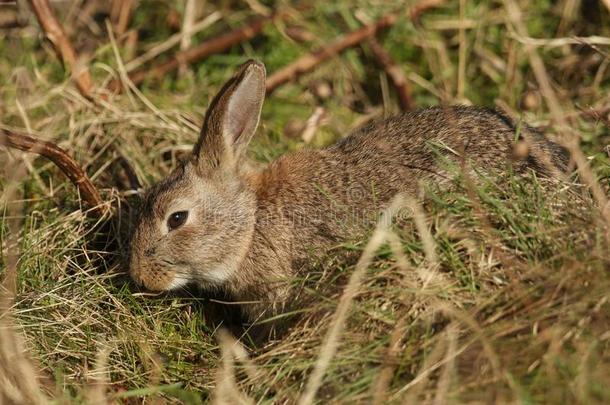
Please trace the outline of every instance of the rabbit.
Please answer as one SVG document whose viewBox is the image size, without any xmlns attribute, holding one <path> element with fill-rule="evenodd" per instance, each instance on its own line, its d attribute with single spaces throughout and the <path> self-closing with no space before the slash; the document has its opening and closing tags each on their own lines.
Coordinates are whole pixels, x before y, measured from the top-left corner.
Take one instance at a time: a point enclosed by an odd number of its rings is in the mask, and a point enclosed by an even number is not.
<svg viewBox="0 0 610 405">
<path fill-rule="evenodd" d="M 213 99 L 206 113 L 200 136 L 191 153 L 168 177 L 152 187 L 145 194 L 130 245 L 129 272 L 136 283 L 151 291 L 173 291 L 193 284 L 204 290 L 221 292 L 240 305 L 245 320 L 251 322 L 266 314 L 278 313 L 290 303 L 291 295 L 290 279 L 307 271 L 313 260 L 346 238 L 365 234 L 371 225 L 367 215 L 378 213 L 398 191 L 416 195 L 421 182 L 448 183 L 452 173 L 442 160 L 457 163 L 466 161 L 485 170 L 506 170 L 510 164 L 517 174 L 531 169 L 551 177 L 566 170 L 568 158 L 565 150 L 525 124 L 519 128 L 508 118 L 493 109 L 462 106 L 428 108 L 377 121 L 355 131 L 332 146 L 322 149 L 306 149 L 287 154 L 259 169 L 254 169 L 246 155 L 248 145 L 258 126 L 265 93 L 266 69 L 261 62 L 250 60 L 244 63 Z M 527 142 L 527 154 L 515 157 L 515 142 L 520 139 Z"/>
</svg>

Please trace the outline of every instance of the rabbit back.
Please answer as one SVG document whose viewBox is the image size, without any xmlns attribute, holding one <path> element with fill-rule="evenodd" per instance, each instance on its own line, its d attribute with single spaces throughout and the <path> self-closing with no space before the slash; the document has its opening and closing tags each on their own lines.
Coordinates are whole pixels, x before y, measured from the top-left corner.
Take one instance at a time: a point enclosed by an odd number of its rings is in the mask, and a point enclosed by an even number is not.
<svg viewBox="0 0 610 405">
<path fill-rule="evenodd" d="M 499 112 L 487 108 L 459 107 L 434 107 L 404 114 L 375 122 L 361 128 L 332 146 L 319 150 L 305 150 L 286 155 L 269 164 L 265 170 L 251 179 L 257 198 L 257 224 L 251 251 L 245 263 L 249 269 L 241 274 L 250 279 L 243 285 L 249 285 L 248 296 L 257 297 L 281 294 L 282 288 L 269 280 L 281 281 L 308 268 L 314 257 L 324 255 L 327 250 L 350 238 L 358 238 L 371 229 L 384 205 L 399 191 L 416 196 L 421 184 L 426 182 L 449 187 L 454 174 L 450 166 L 459 167 L 465 160 L 469 165 L 490 172 L 507 170 L 511 166 L 517 173 L 531 169 L 546 175 L 566 169 L 567 155 L 563 149 L 526 125 L 519 126 Z M 528 154 L 524 157 L 514 157 L 514 145 L 520 141 L 528 143 Z M 281 298 L 272 302 L 285 302 Z"/>
</svg>

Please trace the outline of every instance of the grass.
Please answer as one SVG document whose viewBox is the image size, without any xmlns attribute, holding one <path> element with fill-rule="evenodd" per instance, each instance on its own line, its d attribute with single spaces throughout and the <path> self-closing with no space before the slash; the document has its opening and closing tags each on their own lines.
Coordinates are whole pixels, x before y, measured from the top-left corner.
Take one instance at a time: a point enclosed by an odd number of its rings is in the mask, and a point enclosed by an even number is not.
<svg viewBox="0 0 610 405">
<path fill-rule="evenodd" d="M 394 1 L 348 0 L 339 2 L 316 2 L 284 24 L 270 25 L 260 37 L 189 67 L 187 73 L 144 82 L 140 93 L 111 96 L 106 104 L 95 107 L 80 96 L 51 49 L 40 41 L 33 17 L 24 12 L 25 28 L 0 33 L 0 109 L 2 125 L 25 129 L 57 142 L 81 162 L 106 199 L 120 203 L 124 217 L 101 227 L 81 212 L 77 193 L 52 163 L 13 151 L 1 153 L 3 200 L 1 238 L 3 275 L 18 251 L 16 293 L 9 311 L 0 316 L 0 398 L 5 401 L 103 402 L 132 403 L 160 401 L 194 403 L 233 399 L 267 403 L 292 403 L 301 396 L 319 357 L 345 287 L 369 239 L 346 241 L 297 281 L 304 307 L 280 320 L 289 325 L 285 335 L 262 344 L 238 345 L 214 323 L 216 304 L 205 297 L 150 297 L 134 292 L 125 281 L 122 258 L 127 248 L 129 219 L 138 204 L 114 158 L 126 156 L 146 186 L 164 177 L 194 142 L 206 104 L 239 63 L 252 56 L 264 60 L 270 73 L 314 48 L 395 8 Z M 535 176 L 516 177 L 510 173 L 495 178 L 482 173 L 474 187 L 457 173 L 451 192 L 428 184 L 422 194 L 421 216 L 399 213 L 389 235 L 367 264 L 338 336 L 338 349 L 331 358 L 316 397 L 317 402 L 546 403 L 608 403 L 610 378 L 610 256 L 599 209 L 584 186 L 567 189 Z M 447 1 L 414 24 L 405 17 L 379 38 L 407 75 L 417 106 L 462 102 L 499 107 L 555 137 L 566 136 L 547 108 L 523 43 L 514 33 L 503 1 L 465 2 L 461 19 L 459 1 Z M 312 142 L 314 148 L 332 143 L 363 122 L 399 111 L 396 96 L 365 45 L 348 51 L 272 94 L 264 105 L 262 125 L 250 149 L 252 157 L 263 164 L 284 153 L 306 147 L 297 131 L 318 106 L 327 113 Z M 579 44 L 537 47 L 571 130 L 579 134 L 588 164 L 607 197 L 610 175 L 608 109 L 597 118 L 587 111 L 608 108 L 610 89 L 608 46 Z M 521 2 L 523 23 L 534 38 L 610 37 L 610 16 L 601 1 Z M 91 73 L 98 86 L 110 80 L 118 67 L 101 13 L 86 24 L 79 23 L 68 4 L 55 5 L 81 52 L 92 51 Z M 139 31 L 138 54 L 180 30 L 167 17 L 183 11 L 182 3 L 143 1 L 134 11 L 129 28 Z M 238 25 L 256 13 L 245 4 L 205 4 L 204 15 L 220 10 L 223 18 L 195 36 L 194 43 Z M 309 32 L 310 40 L 298 43 L 286 34 L 287 27 Z M 331 89 L 330 97 L 315 91 L 320 82 Z M 130 53 L 120 37 L 118 50 L 125 59 Z M 15 175 L 24 160 L 27 173 L 23 179 Z M 465 71 L 459 82 L 460 46 Z M 17 196 L 8 191 L 16 176 Z M 21 343 L 27 348 L 23 356 L 15 347 Z"/>
</svg>

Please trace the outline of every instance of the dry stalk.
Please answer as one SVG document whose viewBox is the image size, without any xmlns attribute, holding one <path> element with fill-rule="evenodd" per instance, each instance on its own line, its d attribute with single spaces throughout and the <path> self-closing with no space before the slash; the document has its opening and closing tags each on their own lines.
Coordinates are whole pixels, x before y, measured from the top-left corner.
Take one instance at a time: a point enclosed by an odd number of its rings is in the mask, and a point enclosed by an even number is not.
<svg viewBox="0 0 610 405">
<path fill-rule="evenodd" d="M 6 251 L 2 255 L 6 257 L 6 266 L 0 290 L 0 403 L 24 403 L 41 404 L 46 403 L 38 378 L 36 368 L 27 354 L 22 338 L 16 330 L 11 313 L 17 286 L 17 265 L 20 254 L 18 239 L 21 225 L 20 213 L 22 204 L 18 194 L 18 186 L 21 179 L 25 174 L 25 168 L 22 161 L 15 165 L 13 159 L 8 159 L 5 169 L 7 180 L 7 184 L 1 195 L 4 204 L 8 204 L 6 223 L 8 227 L 8 236 L 6 242 Z"/>
<path fill-rule="evenodd" d="M 224 329 L 217 330 L 217 338 L 220 346 L 222 363 L 218 373 L 216 389 L 214 393 L 214 398 L 213 402 L 218 405 L 231 404 L 235 403 L 242 404 L 253 404 L 254 401 L 241 392 L 236 382 L 234 368 L 234 355 L 235 351 L 233 347 L 237 341 Z"/>
<path fill-rule="evenodd" d="M 491 366 L 491 370 L 495 377 L 504 377 L 510 387 L 516 391 L 517 389 L 509 375 L 503 369 L 500 358 L 493 348 L 492 344 L 486 336 L 484 330 L 472 316 L 467 312 L 443 302 L 437 301 L 435 304 L 438 310 L 458 320 L 471 329 L 475 336 L 480 342 Z"/>
<path fill-rule="evenodd" d="M 109 385 L 108 366 L 108 361 L 111 348 L 104 343 L 102 343 L 99 348 L 96 356 L 94 368 L 91 371 L 88 377 L 89 381 L 87 392 L 87 399 L 89 404 L 107 404 L 109 403 L 107 391 Z"/>
<path fill-rule="evenodd" d="M 148 50 L 141 55 L 125 63 L 125 71 L 130 72 L 138 68 L 142 65 L 170 49 L 176 45 L 182 42 L 183 37 L 188 34 L 185 31 L 182 31 L 169 37 L 169 38 Z M 189 32 L 188 35 L 192 36 L 209 27 L 216 22 L 221 19 L 222 15 L 220 12 L 216 11 L 206 17 L 192 26 Z"/>
<path fill-rule="evenodd" d="M 198 45 L 184 51 L 179 52 L 172 58 L 166 62 L 157 65 L 149 70 L 139 70 L 129 74 L 129 78 L 133 84 L 137 85 L 147 79 L 152 78 L 160 78 L 175 70 L 182 64 L 187 64 L 195 62 L 205 58 L 210 55 L 221 52 L 235 45 L 248 40 L 259 34 L 267 24 L 278 18 L 283 18 L 287 15 L 284 13 L 277 13 L 269 17 L 257 18 L 237 29 L 220 35 Z M 123 86 L 120 80 L 114 80 L 109 83 L 108 88 L 112 91 L 121 91 Z"/>
<path fill-rule="evenodd" d="M 396 366 L 399 362 L 400 347 L 402 343 L 405 330 L 406 320 L 404 316 L 398 320 L 390 336 L 389 343 L 386 354 L 383 360 L 383 364 L 375 382 L 371 386 L 372 404 L 379 405 L 386 403 L 388 395 L 388 391 Z"/>
<path fill-rule="evenodd" d="M 396 14 L 390 14 L 381 18 L 374 23 L 365 26 L 357 30 L 348 33 L 342 36 L 338 39 L 319 49 L 311 53 L 302 56 L 292 63 L 278 70 L 268 77 L 266 84 L 267 93 L 271 93 L 278 87 L 314 69 L 315 67 L 351 47 L 355 46 L 374 35 L 379 31 L 394 25 L 398 18 Z"/>
<path fill-rule="evenodd" d="M 422 0 L 417 3 L 411 6 L 408 12 L 411 20 L 416 24 L 420 24 L 420 18 L 422 14 L 430 9 L 437 7 L 443 4 L 446 0 Z"/>
<path fill-rule="evenodd" d="M 401 400 L 397 403 L 414 404 L 420 403 L 419 402 L 418 398 L 422 390 L 427 384 L 432 373 L 443 365 L 447 361 L 446 356 L 443 359 L 443 352 L 445 351 L 446 341 L 439 338 L 425 358 L 421 367 L 418 373 L 415 377 L 389 398 L 390 402 L 395 402 L 399 396 Z M 456 356 L 460 353 L 459 351 Z"/>
<path fill-rule="evenodd" d="M 439 266 L 438 258 L 436 254 L 436 245 L 433 237 L 428 227 L 423 209 L 418 201 L 411 197 L 407 197 L 407 206 L 413 211 L 413 218 L 417 229 L 423 244 L 424 252 L 427 260 L 432 270 L 426 279 L 424 286 L 429 283 L 434 276 L 434 273 Z"/>
<path fill-rule="evenodd" d="M 459 42 L 458 72 L 457 83 L 457 100 L 464 100 L 466 80 L 466 29 L 464 25 L 465 17 L 465 0 L 459 0 L 459 14 L 460 26 L 458 34 Z"/>
<path fill-rule="evenodd" d="M 451 385 L 451 380 L 453 376 L 457 346 L 458 334 L 459 330 L 457 326 L 452 323 L 446 327 L 447 343 L 447 350 L 445 358 L 445 364 L 442 372 L 438 380 L 436 393 L 433 404 L 436 405 L 442 405 L 447 403 L 447 395 Z"/>
<path fill-rule="evenodd" d="M 80 93 L 87 99 L 92 100 L 93 87 L 88 68 L 78 56 L 53 11 L 48 0 L 30 0 L 30 4 L 43 31 L 52 44 L 58 56 L 64 64 L 68 65 L 71 71 L 72 77 Z"/>
<path fill-rule="evenodd" d="M 542 59 L 533 44 L 525 44 L 524 47 L 529 59 L 532 70 L 540 87 L 541 92 L 559 132 L 564 138 L 563 143 L 570 153 L 573 160 L 577 167 L 581 179 L 589 188 L 599 207 L 601 217 L 604 222 L 607 243 L 610 244 L 610 204 L 606 195 L 589 166 L 587 160 L 579 146 L 580 140 L 578 134 L 571 130 L 566 120 L 564 112 L 552 86 Z M 529 37 L 527 29 L 523 21 L 522 14 L 518 4 L 513 0 L 503 0 L 510 21 L 516 30 L 518 35 L 525 38 Z"/>
<path fill-rule="evenodd" d="M 112 2 L 111 13 L 111 19 L 115 28 L 115 31 L 118 37 L 122 35 L 126 32 L 128 26 L 131 14 L 133 4 L 133 0 L 115 0 Z"/>
<path fill-rule="evenodd" d="M 186 51 L 191 47 L 193 26 L 195 22 L 197 13 L 196 0 L 186 0 L 185 8 L 181 32 L 182 34 L 180 42 L 180 51 Z M 186 64 L 182 63 L 179 67 L 180 74 L 184 74 L 187 68 Z"/>
<path fill-rule="evenodd" d="M 606 37 L 596 36 L 580 37 L 576 36 L 572 37 L 556 38 L 532 38 L 513 33 L 510 36 L 522 44 L 538 47 L 550 48 L 563 47 L 567 45 L 586 45 L 590 46 L 601 45 L 606 46 L 610 45 L 610 38 Z"/>
<path fill-rule="evenodd" d="M 306 385 L 305 390 L 297 402 L 301 405 L 308 405 L 312 403 L 318 390 L 321 386 L 324 375 L 339 346 L 340 337 L 347 319 L 352 302 L 359 289 L 366 270 L 371 263 L 376 252 L 386 240 L 394 215 L 404 206 L 404 195 L 398 194 L 384 211 L 355 268 L 341 297 L 335 313 L 331 322 L 331 326 L 322 344 L 318 358 Z"/>
</svg>

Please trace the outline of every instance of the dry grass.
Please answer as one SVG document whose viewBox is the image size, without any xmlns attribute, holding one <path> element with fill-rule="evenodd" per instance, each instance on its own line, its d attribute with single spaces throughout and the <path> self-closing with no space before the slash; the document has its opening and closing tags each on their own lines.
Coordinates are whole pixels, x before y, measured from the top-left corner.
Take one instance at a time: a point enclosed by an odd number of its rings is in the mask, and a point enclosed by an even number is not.
<svg viewBox="0 0 610 405">
<path fill-rule="evenodd" d="M 395 9 L 395 2 L 351 0 L 291 8 L 288 20 L 267 26 L 262 36 L 166 77 L 93 102 L 81 96 L 49 47 L 40 41 L 34 16 L 21 9 L 19 28 L 0 32 L 0 111 L 3 127 L 26 131 L 57 142 L 77 159 L 117 212 L 112 220 L 98 221 L 80 211 L 79 195 L 52 164 L 15 151 L 2 152 L 2 247 L 3 308 L 0 317 L 0 402 L 125 403 L 186 402 L 310 403 L 314 402 L 533 403 L 608 403 L 610 378 L 610 259 L 606 207 L 610 186 L 610 15 L 602 2 L 565 0 L 556 3 L 448 1 L 413 24 L 406 15 L 378 40 L 405 73 L 414 103 L 419 106 L 460 102 L 495 106 L 544 130 L 550 136 L 570 144 L 584 185 L 570 187 L 534 177 L 464 178 L 457 167 L 454 192 L 423 184 L 420 203 L 411 199 L 366 239 L 346 242 L 295 283 L 306 306 L 275 321 L 288 326 L 282 337 L 257 345 L 227 322 L 231 334 L 214 322 L 218 305 L 204 297 L 150 297 L 133 291 L 125 280 L 123 259 L 138 197 L 120 164 L 120 157 L 130 161 L 144 186 L 164 177 L 195 141 L 205 105 L 237 64 L 252 56 L 263 60 L 272 73 L 310 51 Z M 355 126 L 399 110 L 399 99 L 365 43 L 317 67 L 313 72 L 274 91 L 263 109 L 263 126 L 250 149 L 252 158 L 264 162 L 309 143 L 315 147 L 334 142 Z M 190 41 L 194 45 L 273 8 L 273 3 L 253 1 L 221 7 L 206 3 L 205 9 L 181 15 L 187 3 L 141 1 L 114 29 L 93 1 L 53 3 L 79 54 L 90 58 L 89 69 L 97 90 L 155 56 L 160 60 Z M 310 116 L 322 110 L 305 142 L 300 137 Z M 134 48 L 143 58 L 128 60 Z"/>
</svg>

